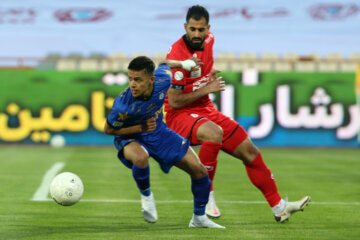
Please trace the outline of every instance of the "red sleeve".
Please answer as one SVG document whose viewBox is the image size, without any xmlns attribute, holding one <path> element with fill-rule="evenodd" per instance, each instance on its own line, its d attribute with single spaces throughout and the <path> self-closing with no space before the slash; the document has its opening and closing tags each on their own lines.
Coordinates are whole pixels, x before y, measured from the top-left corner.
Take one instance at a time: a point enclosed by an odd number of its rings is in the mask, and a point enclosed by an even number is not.
<svg viewBox="0 0 360 240">
<path fill-rule="evenodd" d="M 181 38 L 180 40 L 173 44 L 168 53 L 166 59 L 169 60 L 173 60 L 182 61 L 187 59 L 191 57 L 188 56 L 190 53 L 185 52 L 184 47 L 187 49 L 186 46 L 181 46 L 184 44 Z M 172 88 L 184 90 L 185 88 L 186 83 L 186 79 L 190 77 L 190 72 L 183 69 L 178 68 L 174 68 L 173 70 L 172 68 L 172 79 L 171 86 Z"/>
</svg>

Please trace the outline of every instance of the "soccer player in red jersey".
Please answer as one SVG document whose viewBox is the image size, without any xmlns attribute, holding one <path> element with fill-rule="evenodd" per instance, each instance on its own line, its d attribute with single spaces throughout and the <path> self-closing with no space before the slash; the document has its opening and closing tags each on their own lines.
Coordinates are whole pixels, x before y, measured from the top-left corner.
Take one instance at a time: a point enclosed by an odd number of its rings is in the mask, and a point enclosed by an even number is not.
<svg viewBox="0 0 360 240">
<path fill-rule="evenodd" d="M 169 128 L 174 130 L 184 137 L 189 139 L 192 145 L 201 145 L 199 152 L 199 158 L 206 167 L 210 178 L 213 182 L 217 164 L 217 154 L 222 150 L 243 161 L 250 180 L 263 194 L 273 211 L 276 221 L 281 222 L 287 221 L 291 214 L 303 209 L 310 202 L 310 197 L 306 196 L 297 202 L 288 202 L 282 199 L 278 192 L 273 175 L 266 165 L 259 150 L 252 142 L 245 130 L 234 120 L 224 115 L 216 109 L 210 99 L 208 94 L 223 91 L 225 87 L 225 83 L 222 78 L 215 75 L 220 71 L 213 69 L 214 58 L 213 53 L 214 36 L 209 30 L 209 13 L 204 7 L 197 5 L 189 8 L 184 26 L 186 34 L 173 44 L 168 52 L 167 59 L 180 61 L 195 57 L 199 58 L 204 64 L 201 68 L 195 71 L 187 71 L 183 69 L 172 69 L 173 75 L 172 82 L 165 101 L 166 122 Z M 215 202 L 213 187 L 212 185 L 209 200 L 206 209 L 206 214 L 212 217 L 220 217 L 220 212 Z"/>
</svg>

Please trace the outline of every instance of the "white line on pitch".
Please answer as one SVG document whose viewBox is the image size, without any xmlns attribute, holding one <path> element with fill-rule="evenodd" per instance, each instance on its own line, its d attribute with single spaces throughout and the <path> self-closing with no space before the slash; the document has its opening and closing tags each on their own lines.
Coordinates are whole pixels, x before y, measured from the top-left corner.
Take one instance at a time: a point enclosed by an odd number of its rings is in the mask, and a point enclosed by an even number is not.
<svg viewBox="0 0 360 240">
<path fill-rule="evenodd" d="M 51 181 L 56 175 L 65 165 L 65 163 L 63 162 L 58 162 L 54 164 L 45 174 L 40 185 L 34 194 L 31 200 L 34 201 L 46 201 L 49 199 L 47 198 L 49 191 L 49 189 Z"/>
<path fill-rule="evenodd" d="M 100 202 L 107 203 L 139 203 L 142 201 L 138 200 L 128 200 L 112 199 L 114 200 L 106 199 L 97 199 L 99 200 L 93 199 L 82 199 L 79 201 L 84 202 L 97 202 L 102 203 Z M 310 202 L 310 204 L 319 205 L 360 205 L 360 202 Z M 263 201 L 217 201 L 217 203 L 232 204 L 267 204 L 267 202 Z M 194 201 L 190 200 L 156 200 L 156 203 L 160 204 L 175 203 L 191 203 Z M 48 199 L 36 200 L 39 201 L 53 201 L 52 199 L 46 198 Z"/>
</svg>

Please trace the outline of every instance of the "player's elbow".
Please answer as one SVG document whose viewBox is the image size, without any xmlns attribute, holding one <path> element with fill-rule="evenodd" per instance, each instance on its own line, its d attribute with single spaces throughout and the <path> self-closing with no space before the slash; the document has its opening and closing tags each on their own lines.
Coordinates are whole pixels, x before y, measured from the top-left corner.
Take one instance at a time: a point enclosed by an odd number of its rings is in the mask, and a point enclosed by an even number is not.
<svg viewBox="0 0 360 240">
<path fill-rule="evenodd" d="M 112 134 L 112 130 L 110 126 L 109 126 L 107 122 L 106 121 L 104 128 L 104 133 L 110 135 Z"/>
<path fill-rule="evenodd" d="M 170 101 L 169 99 L 169 103 L 170 107 L 174 110 L 177 110 L 181 108 L 182 107 L 179 101 L 174 100 Z"/>
</svg>

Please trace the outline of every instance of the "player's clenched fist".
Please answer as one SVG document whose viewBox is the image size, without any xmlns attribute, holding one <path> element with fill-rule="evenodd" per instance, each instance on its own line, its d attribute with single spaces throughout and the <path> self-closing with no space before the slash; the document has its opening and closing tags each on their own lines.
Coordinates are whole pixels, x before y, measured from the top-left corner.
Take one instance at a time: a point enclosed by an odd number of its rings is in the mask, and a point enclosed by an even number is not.
<svg viewBox="0 0 360 240">
<path fill-rule="evenodd" d="M 155 130 L 156 128 L 156 118 L 154 117 L 150 117 L 152 118 L 147 119 L 146 124 L 145 122 L 142 126 L 142 132 L 150 132 Z"/>
</svg>

